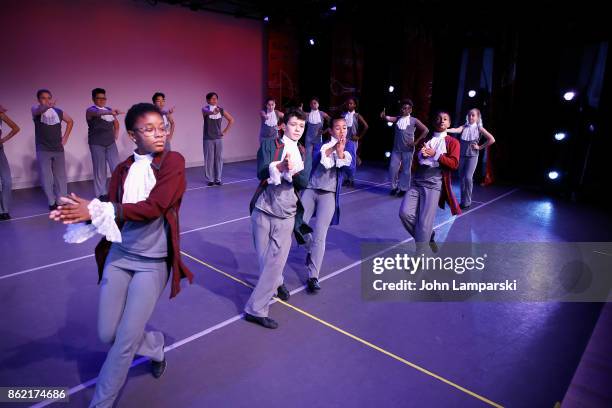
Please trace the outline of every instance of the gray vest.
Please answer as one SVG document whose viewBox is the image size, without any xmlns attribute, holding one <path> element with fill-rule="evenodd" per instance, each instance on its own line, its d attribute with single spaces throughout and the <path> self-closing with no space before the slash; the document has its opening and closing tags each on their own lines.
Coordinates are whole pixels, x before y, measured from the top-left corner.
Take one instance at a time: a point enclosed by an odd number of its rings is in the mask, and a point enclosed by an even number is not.
<svg viewBox="0 0 612 408">
<path fill-rule="evenodd" d="M 59 115 L 60 122 L 54 125 L 47 125 L 41 122 L 41 115 L 38 115 L 33 118 L 35 130 L 35 138 L 36 150 L 43 151 L 63 152 L 64 150 L 61 140 L 62 138 L 62 129 L 61 124 L 63 117 L 63 111 L 55 107 L 51 108 Z"/>
<path fill-rule="evenodd" d="M 321 123 L 314 124 L 307 122 L 306 125 L 306 135 L 305 139 L 306 143 L 311 144 L 316 144 L 321 142 L 321 138 L 323 125 L 323 118 L 321 113 L 319 110 L 319 114 L 321 119 Z"/>
<path fill-rule="evenodd" d="M 311 176 L 307 188 L 314 189 L 331 192 L 336 192 L 337 186 L 338 172 L 338 168 L 334 166 L 333 168 L 327 169 L 320 163 L 316 164 L 314 173 Z"/>
<path fill-rule="evenodd" d="M 416 186 L 428 188 L 436 190 L 441 190 L 442 182 L 442 171 L 441 167 L 432 167 L 419 164 L 416 170 L 413 181 Z"/>
<path fill-rule="evenodd" d="M 92 145 L 109 146 L 115 142 L 114 133 L 114 122 L 109 122 L 97 116 L 87 120 L 88 128 L 88 144 Z M 95 107 L 90 107 L 91 111 L 100 111 Z"/>
<path fill-rule="evenodd" d="M 416 118 L 410 117 L 409 125 L 403 130 L 398 127 L 396 122 L 394 129 L 394 140 L 393 151 L 398 152 L 410 152 L 414 150 L 414 146 L 413 146 L 416 127 Z"/>
<path fill-rule="evenodd" d="M 116 244 L 125 252 L 148 258 L 164 258 L 168 256 L 168 225 L 166 224 L 163 215 L 155 220 L 146 222 L 132 221 L 127 221 L 121 230 L 122 242 Z"/>
<path fill-rule="evenodd" d="M 297 203 L 298 199 L 292 183 L 287 182 L 283 178 L 280 185 L 268 185 L 258 198 L 256 202 L 255 207 L 267 214 L 280 218 L 290 218 L 295 216 L 297 212 Z"/>
<path fill-rule="evenodd" d="M 359 123 L 359 114 L 355 112 L 353 116 L 353 121 L 352 126 L 348 127 L 347 138 L 347 139 L 355 141 L 357 140 L 356 137 L 358 133 Z M 346 114 L 346 112 L 343 116 L 343 118 Z"/>
<path fill-rule="evenodd" d="M 219 139 L 223 137 L 222 128 L 222 123 L 224 112 L 224 108 L 219 108 L 220 110 L 221 118 L 217 119 L 212 119 L 208 114 L 204 119 L 204 125 L 203 136 L 204 140 L 210 140 Z"/>
</svg>

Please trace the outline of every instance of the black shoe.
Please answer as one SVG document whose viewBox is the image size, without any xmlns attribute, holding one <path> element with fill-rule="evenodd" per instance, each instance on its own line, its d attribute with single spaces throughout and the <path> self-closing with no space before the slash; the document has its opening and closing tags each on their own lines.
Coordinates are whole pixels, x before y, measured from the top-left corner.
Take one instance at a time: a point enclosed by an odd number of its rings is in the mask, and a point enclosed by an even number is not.
<svg viewBox="0 0 612 408">
<path fill-rule="evenodd" d="M 470 205 L 465 205 L 461 204 L 460 207 L 462 210 L 466 210 L 470 208 L 472 206 Z"/>
<path fill-rule="evenodd" d="M 9 220 L 11 219 L 11 215 L 10 217 L 9 213 L 4 213 L 0 214 L 0 220 Z"/>
<path fill-rule="evenodd" d="M 163 358 L 165 359 L 160 362 L 158 362 L 151 360 L 151 372 L 152 374 L 156 379 L 161 377 L 164 373 L 166 369 L 167 365 L 165 357 Z"/>
<path fill-rule="evenodd" d="M 57 209 L 58 206 L 57 203 L 52 204 L 54 205 L 49 205 L 49 211 L 53 211 Z"/>
<path fill-rule="evenodd" d="M 290 297 L 290 293 L 284 284 L 283 284 L 277 288 L 277 294 L 278 298 L 284 301 L 287 301 Z"/>
<path fill-rule="evenodd" d="M 317 278 L 309 278 L 307 281 L 307 288 L 308 292 L 313 293 L 320 290 L 321 288 L 320 286 Z"/>
<path fill-rule="evenodd" d="M 429 245 L 432 251 L 432 252 L 437 253 L 439 250 L 439 248 L 436 242 L 435 241 L 435 231 L 432 231 L 431 237 L 430 238 Z"/>
<path fill-rule="evenodd" d="M 394 196 L 399 192 L 399 189 L 397 188 L 395 188 L 391 190 L 389 194 L 389 195 Z"/>
<path fill-rule="evenodd" d="M 207 185 L 208 187 L 209 185 L 209 187 L 214 185 L 216 183 L 212 182 L 208 182 Z"/>
<path fill-rule="evenodd" d="M 252 315 L 248 313 L 245 313 L 245 320 L 254 323 L 258 324 L 266 328 L 270 329 L 274 329 L 278 328 L 278 323 L 272 319 L 268 317 L 260 317 Z"/>
<path fill-rule="evenodd" d="M 222 182 L 221 181 L 217 181 L 213 183 L 216 185 L 221 186 L 222 184 Z"/>
<path fill-rule="evenodd" d="M 404 197 L 406 195 L 406 191 L 400 190 L 397 195 L 397 197 Z"/>
</svg>

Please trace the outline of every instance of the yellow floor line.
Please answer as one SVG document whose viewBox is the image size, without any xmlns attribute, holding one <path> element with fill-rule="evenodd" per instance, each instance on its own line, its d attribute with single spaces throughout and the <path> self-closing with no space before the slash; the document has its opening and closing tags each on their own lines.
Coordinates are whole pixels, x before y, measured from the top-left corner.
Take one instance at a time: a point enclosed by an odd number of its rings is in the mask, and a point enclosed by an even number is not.
<svg viewBox="0 0 612 408">
<path fill-rule="evenodd" d="M 277 298 L 277 302 L 336 331 L 360 343 L 386 355 L 404 364 L 436 379 L 467 394 L 492 406 L 498 408 L 503 408 L 503 406 L 492 401 L 487 398 L 469 390 L 447 379 L 424 368 L 401 357 L 344 330 L 304 310 Z M 182 254 L 196 262 L 202 264 L 210 269 L 247 287 L 253 288 L 252 285 L 197 258 L 181 250 Z"/>
</svg>

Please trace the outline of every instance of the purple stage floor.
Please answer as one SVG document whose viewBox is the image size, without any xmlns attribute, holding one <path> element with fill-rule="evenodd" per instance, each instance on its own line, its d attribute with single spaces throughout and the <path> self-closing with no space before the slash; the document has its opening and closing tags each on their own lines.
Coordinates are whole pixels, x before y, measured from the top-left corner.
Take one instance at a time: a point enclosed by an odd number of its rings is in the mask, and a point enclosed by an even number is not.
<svg viewBox="0 0 612 408">
<path fill-rule="evenodd" d="M 244 321 L 240 315 L 258 271 L 250 228 L 247 205 L 257 184 L 253 161 L 225 165 L 223 187 L 205 187 L 200 168 L 188 169 L 188 187 L 181 211 L 181 242 L 186 262 L 196 276 L 193 286 L 185 285 L 177 299 L 170 300 L 167 286 L 148 325 L 166 333 L 168 370 L 159 381 L 150 376 L 148 362 L 136 359 L 117 405 L 123 407 L 477 407 L 481 406 L 550 407 L 563 399 L 603 305 L 590 303 L 455 302 L 451 303 L 367 302 L 361 298 L 360 261 L 362 242 L 396 243 L 409 238 L 398 218 L 400 199 L 389 196 L 384 167 L 360 167 L 355 188 L 343 189 L 341 225 L 330 228 L 319 294 L 312 296 L 305 293 L 304 251 L 294 243 L 285 272 L 285 282 L 293 294 L 287 305 L 277 301 L 269 313 L 281 324 L 278 330 L 267 330 Z M 76 246 L 62 243 L 64 227 L 47 219 L 46 202 L 40 188 L 14 191 L 13 220 L 0 223 L 0 304 L 4 310 L 0 335 L 0 386 L 58 386 L 71 388 L 70 402 L 55 406 L 86 407 L 93 394 L 94 383 L 108 347 L 97 339 L 96 324 L 98 289 L 93 254 L 96 239 Z M 476 187 L 473 207 L 459 217 L 451 217 L 450 212 L 439 210 L 435 222 L 438 241 L 514 242 L 610 241 L 612 218 L 601 211 L 572 205 L 516 188 L 500 186 Z M 72 183 L 68 189 L 88 197 L 93 193 L 90 182 Z"/>
</svg>

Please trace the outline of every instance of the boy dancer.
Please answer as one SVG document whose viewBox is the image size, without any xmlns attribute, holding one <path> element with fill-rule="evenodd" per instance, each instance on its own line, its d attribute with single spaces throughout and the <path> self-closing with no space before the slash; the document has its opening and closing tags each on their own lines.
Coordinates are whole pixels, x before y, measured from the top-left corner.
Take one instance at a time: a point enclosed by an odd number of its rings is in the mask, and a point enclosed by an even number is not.
<svg viewBox="0 0 612 408">
<path fill-rule="evenodd" d="M 152 98 L 153 104 L 159 108 L 162 114 L 167 133 L 165 150 L 171 150 L 171 145 L 170 143 L 173 138 L 173 136 L 175 129 L 175 122 L 173 118 L 174 107 L 167 110 L 165 108 L 165 94 L 161 92 L 156 92 Z"/>
<path fill-rule="evenodd" d="M 93 176 L 94 192 L 96 197 L 101 197 L 107 194 L 107 162 L 112 174 L 119 162 L 118 151 L 116 143 L 119 133 L 119 123 L 116 116 L 124 113 L 106 106 L 107 99 L 105 90 L 101 88 L 96 88 L 92 90 L 92 99 L 94 104 L 86 110 L 86 119 L 88 126 L 88 142 L 92 159 L 93 167 Z"/>
<path fill-rule="evenodd" d="M 432 250 L 436 253 L 438 249 L 434 239 L 433 225 L 437 207 L 444 208 L 445 203 L 449 204 L 452 214 L 456 215 L 462 213 L 452 192 L 451 179 L 451 172 L 457 169 L 459 165 L 459 144 L 456 139 L 447 136 L 446 130 L 450 127 L 450 115 L 445 112 L 439 112 L 436 116 L 433 136 L 422 145 L 415 160 L 416 169 L 412 185 L 402 200 L 399 216 L 408 233 L 413 236 L 417 247 L 417 252 L 423 250 L 423 244 L 429 242 Z"/>
<path fill-rule="evenodd" d="M 289 292 L 283 283 L 283 271 L 291 245 L 291 233 L 293 229 L 298 243 L 305 244 L 304 235 L 313 231 L 302 220 L 304 211 L 298 195 L 298 190 L 304 189 L 307 185 L 311 169 L 311 160 L 298 142 L 304 131 L 306 117 L 302 111 L 293 110 L 284 114 L 282 127 L 284 131 L 284 137 L 263 139 L 257 155 L 258 177 L 261 182 L 250 203 L 251 217 L 255 248 L 258 257 L 260 276 L 256 286 L 245 307 L 245 319 L 270 329 L 277 329 L 279 323 L 268 317 L 270 299 L 276 293 L 281 300 L 289 299 Z"/>
</svg>

